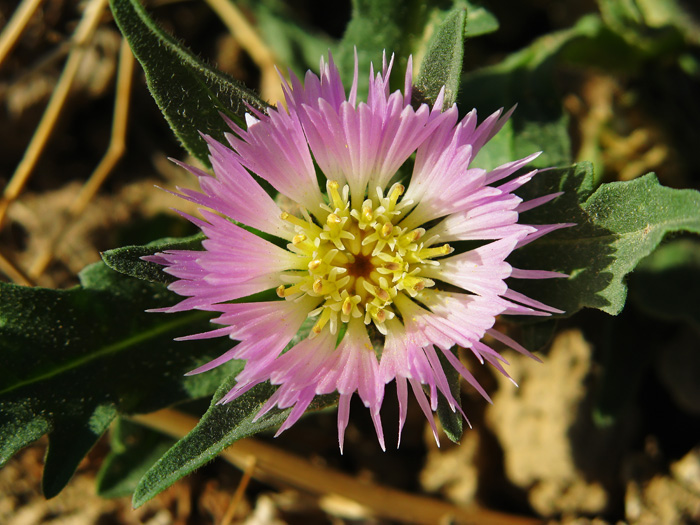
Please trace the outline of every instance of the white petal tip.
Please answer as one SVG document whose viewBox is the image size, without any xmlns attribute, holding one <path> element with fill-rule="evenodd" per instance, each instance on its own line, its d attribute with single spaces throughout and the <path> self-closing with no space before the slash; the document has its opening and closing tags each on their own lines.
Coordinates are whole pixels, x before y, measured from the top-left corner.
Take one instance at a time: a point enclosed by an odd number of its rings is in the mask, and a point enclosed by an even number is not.
<svg viewBox="0 0 700 525">
<path fill-rule="evenodd" d="M 256 118 L 252 115 L 246 112 L 245 117 L 246 126 L 249 128 L 260 121 Z"/>
</svg>

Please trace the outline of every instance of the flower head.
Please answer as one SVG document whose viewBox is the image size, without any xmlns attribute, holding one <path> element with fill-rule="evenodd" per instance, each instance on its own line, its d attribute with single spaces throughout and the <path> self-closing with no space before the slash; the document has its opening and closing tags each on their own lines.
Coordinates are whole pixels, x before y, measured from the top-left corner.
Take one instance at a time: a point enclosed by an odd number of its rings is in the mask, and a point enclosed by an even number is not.
<svg viewBox="0 0 700 525">
<path fill-rule="evenodd" d="M 411 60 L 406 71 L 404 92 L 389 93 L 388 77 L 393 64 L 384 62 L 381 74 L 370 71 L 368 101 L 357 102 L 357 65 L 350 94 L 346 94 L 332 59 L 321 61 L 320 78 L 308 71 L 303 83 L 295 77 L 284 87 L 287 109 L 277 108 L 264 115 L 251 109 L 245 130 L 231 122 L 226 146 L 207 136 L 214 176 L 185 165 L 200 180 L 201 192 L 182 188 L 179 196 L 203 206 L 201 219 L 187 216 L 205 233 L 204 251 L 169 251 L 150 257 L 178 279 L 169 288 L 187 298 L 165 312 L 199 309 L 221 313 L 213 322 L 223 327 L 187 338 L 227 336 L 240 342 L 222 356 L 191 373 L 201 373 L 232 359 L 247 360 L 234 388 L 219 402 L 230 402 L 267 379 L 279 387 L 256 417 L 275 407 L 292 409 L 278 434 L 298 420 L 316 395 L 339 393 L 338 429 L 341 452 L 351 396 L 356 392 L 370 411 L 382 448 L 385 442 L 379 415 L 386 384 L 395 380 L 400 404 L 399 437 L 405 420 L 409 384 L 438 439 L 432 416 L 440 391 L 454 410 L 461 410 L 451 393 L 439 359 L 440 353 L 484 398 L 489 396 L 450 349 L 456 345 L 469 350 L 482 362 L 488 362 L 504 373 L 502 357 L 480 340 L 487 334 L 524 354 L 528 351 L 492 327 L 498 314 L 548 315 L 556 310 L 508 289 L 506 278 L 536 279 L 562 276 L 553 272 L 514 269 L 505 260 L 514 249 L 562 225 L 533 226 L 518 223 L 519 212 L 555 198 L 556 193 L 525 203 L 512 192 L 530 180 L 537 171 L 511 177 L 538 155 L 534 154 L 488 171 L 470 166 L 474 157 L 510 116 L 497 111 L 478 125 L 475 110 L 459 121 L 456 105 L 442 111 L 443 93 L 432 107 L 411 105 Z M 251 171 L 295 204 L 281 208 L 251 176 Z M 246 297 L 274 288 L 278 300 L 245 303 Z M 306 319 L 313 323 L 308 336 L 284 352 Z M 458 241 L 473 241 L 471 250 L 454 250 Z"/>
</svg>

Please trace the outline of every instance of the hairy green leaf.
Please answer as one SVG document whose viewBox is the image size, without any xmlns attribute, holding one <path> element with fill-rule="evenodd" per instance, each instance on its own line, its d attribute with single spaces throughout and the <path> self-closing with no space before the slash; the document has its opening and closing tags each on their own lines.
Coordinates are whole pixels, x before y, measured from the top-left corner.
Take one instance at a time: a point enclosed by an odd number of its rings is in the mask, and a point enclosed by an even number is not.
<svg viewBox="0 0 700 525">
<path fill-rule="evenodd" d="M 223 133 L 229 130 L 219 113 L 225 114 L 243 126 L 248 104 L 262 111 L 269 107 L 255 93 L 230 77 L 204 63 L 154 23 L 138 0 L 109 0 L 115 20 L 145 72 L 149 90 L 173 131 L 186 149 L 203 163 L 209 165 L 208 148 L 198 132 L 206 133 L 223 142 Z"/>
<path fill-rule="evenodd" d="M 459 443 L 463 433 L 463 416 L 459 410 L 455 411 L 450 407 L 444 395 L 438 391 L 439 398 L 438 403 L 437 413 L 444 432 L 452 442 Z M 441 366 L 447 378 L 450 387 L 450 391 L 459 406 L 461 406 L 461 398 L 460 375 L 441 352 L 437 352 Z M 456 347 L 451 350 L 456 355 Z"/>
<path fill-rule="evenodd" d="M 464 49 L 464 36 L 467 13 L 462 9 L 456 9 L 450 13 L 430 40 L 427 53 L 420 67 L 420 73 L 416 79 L 415 84 L 419 97 L 432 105 L 443 87 L 445 87 L 445 96 L 443 107 L 450 107 L 455 102 L 459 88 L 461 78 Z"/>
<path fill-rule="evenodd" d="M 526 190 L 530 196 L 555 191 L 566 192 L 553 202 L 523 214 L 523 221 L 538 224 L 572 222 L 577 226 L 556 231 L 515 252 L 512 258 L 515 267 L 534 268 L 560 271 L 571 275 L 568 279 L 554 279 L 514 283 L 515 287 L 531 296 L 564 310 L 568 316 L 585 307 L 597 308 L 615 316 L 623 309 L 627 292 L 625 276 L 633 270 L 639 262 L 656 248 L 666 234 L 679 231 L 700 233 L 700 193 L 693 190 L 677 190 L 661 186 L 653 173 L 629 182 L 616 182 L 602 185 L 592 193 L 593 174 L 590 165 L 584 163 L 568 168 L 548 171 L 538 174 Z"/>
<path fill-rule="evenodd" d="M 178 441 L 144 476 L 139 483 L 134 493 L 133 503 L 136 508 L 149 500 L 195 469 L 214 459 L 221 451 L 240 439 L 247 437 L 262 431 L 277 427 L 285 420 L 291 409 L 281 410 L 275 408 L 259 419 L 254 421 L 256 415 L 277 388 L 268 382 L 260 384 L 250 390 L 234 401 L 226 404 L 216 404 L 235 384 L 235 374 L 220 386 L 213 398 L 211 405 L 198 424 L 188 435 Z M 316 396 L 310 406 L 309 410 L 316 410 L 335 405 L 337 401 L 337 395 Z M 303 324 L 296 336 L 287 344 L 286 351 L 308 335 L 314 323 L 310 320 Z"/>
<path fill-rule="evenodd" d="M 446 2 L 414 0 L 353 0 L 352 16 L 345 33 L 338 47 L 338 62 L 344 82 L 351 83 L 354 67 L 354 49 L 357 49 L 359 68 L 361 79 L 369 71 L 370 61 L 374 64 L 374 72 L 381 71 L 381 54 L 386 51 L 388 60 L 391 55 L 395 55 L 391 86 L 395 89 L 403 88 L 405 72 L 408 56 L 417 50 L 424 30 L 433 13 Z M 368 86 L 366 82 L 358 82 L 358 96 L 361 100 L 366 98 Z"/>
<path fill-rule="evenodd" d="M 169 283 L 176 279 L 163 271 L 163 266 L 152 262 L 144 261 L 142 257 L 151 255 L 167 250 L 202 250 L 201 242 L 205 237 L 201 232 L 189 237 L 181 238 L 166 238 L 157 240 L 142 246 L 126 246 L 106 251 L 101 254 L 103 261 L 112 269 L 123 274 L 154 283 Z"/>
<path fill-rule="evenodd" d="M 211 461 L 223 450 L 238 440 L 280 425 L 288 414 L 289 410 L 281 411 L 274 410 L 253 423 L 253 418 L 276 389 L 268 383 L 258 385 L 232 403 L 220 405 L 215 403 L 236 384 L 232 376 L 227 382 L 223 383 L 212 400 L 211 406 L 194 429 L 171 448 L 146 473 L 139 482 L 133 496 L 133 506 L 137 508 L 194 470 Z"/>
<path fill-rule="evenodd" d="M 148 314 L 145 309 L 175 304 L 177 298 L 160 284 L 151 284 L 121 275 L 98 263 L 87 268 L 80 274 L 82 286 L 67 290 L 28 288 L 0 282 L 0 336 L 4 364 L 0 371 L 0 464 L 4 464 L 17 451 L 45 434 L 49 435 L 49 447 L 44 470 L 43 491 L 49 497 L 56 495 L 69 480 L 78 464 L 118 413 L 136 413 L 152 411 L 181 401 L 209 395 L 238 364 L 233 363 L 219 370 L 195 377 L 183 377 L 184 373 L 210 360 L 230 347 L 229 341 L 173 342 L 174 337 L 205 331 L 209 328 L 208 313 L 196 312 L 168 315 Z"/>
</svg>

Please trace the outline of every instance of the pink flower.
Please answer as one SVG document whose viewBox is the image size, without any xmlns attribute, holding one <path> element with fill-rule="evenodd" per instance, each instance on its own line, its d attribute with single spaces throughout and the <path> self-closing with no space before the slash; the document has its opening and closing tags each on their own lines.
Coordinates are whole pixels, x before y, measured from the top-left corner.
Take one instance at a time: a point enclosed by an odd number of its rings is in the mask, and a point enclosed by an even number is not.
<svg viewBox="0 0 700 525">
<path fill-rule="evenodd" d="M 554 272 L 513 269 L 505 260 L 514 249 L 561 225 L 533 226 L 518 223 L 519 212 L 557 197 L 556 193 L 525 203 L 512 192 L 533 178 L 537 170 L 510 178 L 539 154 L 532 155 L 488 171 L 471 166 L 472 160 L 511 115 L 496 112 L 478 125 L 475 109 L 459 122 L 456 105 L 442 111 L 442 92 L 432 109 L 425 104 L 415 109 L 411 105 L 411 60 L 407 67 L 404 92 L 389 93 L 388 79 L 392 64 L 384 63 L 381 75 L 370 72 L 368 102 L 357 102 L 357 65 L 350 93 L 347 97 L 331 57 L 327 64 L 321 59 L 320 78 L 308 71 L 303 83 L 296 77 L 283 85 L 288 109 L 271 109 L 267 116 L 251 110 L 246 131 L 229 121 L 228 146 L 207 137 L 214 176 L 185 165 L 200 180 L 201 192 L 181 188 L 181 197 L 203 206 L 201 219 L 187 216 L 205 233 L 204 251 L 169 251 L 150 257 L 178 279 L 169 288 L 187 298 L 163 311 L 206 310 L 222 313 L 212 321 L 224 327 L 184 339 L 226 336 L 240 342 L 225 354 L 191 373 L 201 373 L 234 358 L 247 360 L 234 388 L 220 402 L 230 402 L 265 380 L 280 386 L 256 416 L 260 417 L 274 407 L 292 409 L 278 434 L 296 422 L 316 395 L 339 393 L 338 428 L 341 453 L 351 397 L 356 392 L 370 411 L 382 449 L 385 440 L 379 415 L 386 384 L 395 380 L 400 405 L 399 440 L 406 415 L 409 383 L 438 440 L 433 417 L 441 391 L 453 410 L 462 410 L 452 395 L 438 356 L 442 353 L 456 370 L 488 400 L 488 395 L 450 349 L 456 345 L 470 350 L 480 362 L 489 362 L 505 375 L 504 358 L 480 340 L 487 334 L 520 352 L 529 352 L 492 328 L 499 314 L 547 315 L 559 311 L 508 289 L 507 278 L 539 279 L 563 276 Z M 268 182 L 294 206 L 281 208 L 256 182 L 251 172 Z M 272 288 L 280 299 L 264 302 L 231 302 Z M 282 353 L 308 317 L 314 323 L 308 337 Z M 458 252 L 449 243 L 478 240 L 474 249 Z M 413 158 L 409 182 L 403 183 L 398 171 Z M 243 224 L 283 241 L 275 244 L 243 228 Z"/>
</svg>

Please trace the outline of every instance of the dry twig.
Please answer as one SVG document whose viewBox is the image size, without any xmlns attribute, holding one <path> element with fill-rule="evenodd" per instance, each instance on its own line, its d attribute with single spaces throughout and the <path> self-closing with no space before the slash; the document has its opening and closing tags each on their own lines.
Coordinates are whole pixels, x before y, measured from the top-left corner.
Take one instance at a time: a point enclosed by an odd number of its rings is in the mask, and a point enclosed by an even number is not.
<svg viewBox="0 0 700 525">
<path fill-rule="evenodd" d="M 15 172 L 8 183 L 0 200 L 0 226 L 1 228 L 9 204 L 18 197 L 28 180 L 54 128 L 69 92 L 79 66 L 85 54 L 85 47 L 91 40 L 100 21 L 101 16 L 107 4 L 107 0 L 91 0 L 86 9 L 72 37 L 72 48 L 58 82 L 40 122 Z"/>
<path fill-rule="evenodd" d="M 72 221 L 82 214 L 89 202 L 94 196 L 125 152 L 128 115 L 134 66 L 134 57 L 126 40 L 122 39 L 120 50 L 114 111 L 110 141 L 106 153 L 90 177 L 83 186 L 68 210 L 69 215 L 68 219 L 63 225 L 59 233 L 33 263 L 27 272 L 31 279 L 35 279 L 41 275 L 51 261 L 56 248 L 65 235 Z"/>
</svg>

